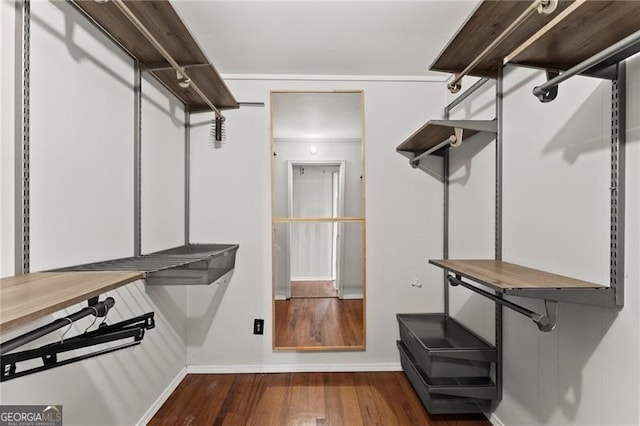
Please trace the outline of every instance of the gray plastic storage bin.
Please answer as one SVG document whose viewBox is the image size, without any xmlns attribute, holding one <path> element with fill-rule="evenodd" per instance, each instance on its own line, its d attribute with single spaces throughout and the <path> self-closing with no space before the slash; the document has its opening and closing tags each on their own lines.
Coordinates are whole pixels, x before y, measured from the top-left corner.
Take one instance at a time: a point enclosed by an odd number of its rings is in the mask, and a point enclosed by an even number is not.
<svg viewBox="0 0 640 426">
<path fill-rule="evenodd" d="M 447 315 L 438 313 L 438 314 L 397 314 L 401 340 L 414 360 L 417 368 L 430 378 L 449 377 L 485 377 L 490 375 L 491 362 L 496 360 L 495 348 L 475 335 L 470 331 Z"/>
<path fill-rule="evenodd" d="M 483 413 L 490 412 L 495 400 L 469 397 L 462 397 L 436 393 L 429 390 L 430 385 L 425 377 L 414 365 L 414 361 L 408 353 L 401 341 L 397 342 L 399 348 L 402 368 L 417 394 L 427 410 L 431 414 L 460 414 Z"/>
</svg>

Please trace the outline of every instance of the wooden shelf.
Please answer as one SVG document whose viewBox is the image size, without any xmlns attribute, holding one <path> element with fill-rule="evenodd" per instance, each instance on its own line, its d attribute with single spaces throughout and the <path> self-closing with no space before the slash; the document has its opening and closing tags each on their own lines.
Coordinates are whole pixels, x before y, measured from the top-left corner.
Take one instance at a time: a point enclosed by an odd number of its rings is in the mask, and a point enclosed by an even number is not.
<svg viewBox="0 0 640 426">
<path fill-rule="evenodd" d="M 125 0 L 126 5 L 178 63 L 184 66 L 191 79 L 204 93 L 219 110 L 239 108 L 237 102 L 219 74 L 202 51 L 168 0 L 141 1 Z M 156 49 L 144 37 L 140 32 L 120 11 L 112 2 L 98 2 L 94 0 L 74 0 L 75 5 L 109 34 L 134 58 L 140 62 L 142 69 L 146 69 L 192 111 L 203 111 L 211 109 L 192 88 L 179 87 L 175 72 Z"/>
<path fill-rule="evenodd" d="M 33 273 L 4 278 L 0 279 L 0 332 L 6 332 L 30 322 L 80 302 L 86 301 L 116 288 L 143 278 L 143 273 L 135 271 L 127 272 L 47 272 Z"/>
<path fill-rule="evenodd" d="M 425 153 L 432 154 L 438 153 L 442 149 L 450 145 L 449 137 L 454 135 L 454 129 L 459 128 L 463 129 L 463 141 L 481 132 L 487 132 L 495 134 L 497 130 L 496 120 L 431 120 L 415 132 L 399 145 L 396 150 L 410 159 Z"/>
<path fill-rule="evenodd" d="M 499 291 L 504 292 L 508 290 L 525 290 L 542 289 L 546 290 L 563 289 L 603 289 L 608 288 L 597 284 L 530 268 L 506 262 L 494 260 L 430 260 L 429 262 L 444 269 Z"/>
<path fill-rule="evenodd" d="M 533 14 L 502 43 L 472 70 L 469 75 L 496 78 L 505 58 L 510 62 L 539 68 L 563 71 L 576 65 L 640 29 L 640 1 L 617 1 L 587 1 L 579 5 L 573 1 L 560 1 L 557 10 L 551 15 Z M 505 1 L 486 0 L 481 3 L 431 66 L 431 70 L 452 73 L 459 73 L 527 8 L 529 1 Z M 568 14 L 561 20 L 556 18 L 564 12 Z"/>
</svg>

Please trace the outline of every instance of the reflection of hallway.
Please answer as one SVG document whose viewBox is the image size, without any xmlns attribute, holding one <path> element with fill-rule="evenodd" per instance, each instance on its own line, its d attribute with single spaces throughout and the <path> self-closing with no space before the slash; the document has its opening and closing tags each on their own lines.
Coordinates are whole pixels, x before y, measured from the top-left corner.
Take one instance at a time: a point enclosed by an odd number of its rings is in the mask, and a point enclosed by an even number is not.
<svg viewBox="0 0 640 426">
<path fill-rule="evenodd" d="M 275 300 L 275 346 L 279 348 L 304 347 L 364 347 L 363 306 L 363 299 L 342 300 L 335 298 L 297 298 L 286 300 Z"/>
<path fill-rule="evenodd" d="M 337 292 L 335 288 L 335 281 L 291 281 L 291 298 L 314 298 L 337 297 Z"/>
</svg>

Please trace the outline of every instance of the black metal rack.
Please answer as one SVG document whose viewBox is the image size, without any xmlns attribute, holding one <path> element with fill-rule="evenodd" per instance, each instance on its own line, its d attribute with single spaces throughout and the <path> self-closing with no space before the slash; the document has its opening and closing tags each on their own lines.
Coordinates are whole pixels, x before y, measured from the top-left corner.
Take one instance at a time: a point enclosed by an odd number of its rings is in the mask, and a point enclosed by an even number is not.
<svg viewBox="0 0 640 426">
<path fill-rule="evenodd" d="M 75 321 L 92 315 L 96 318 L 102 317 L 106 318 L 110 309 L 114 306 L 115 300 L 109 297 L 100 302 L 97 297 L 90 300 L 88 306 L 74 313 L 0 344 L 0 382 L 69 364 L 101 355 L 139 345 L 145 335 L 145 331 L 155 328 L 154 311 L 133 318 L 108 325 L 103 321 L 96 330 L 84 332 L 68 339 L 64 339 L 65 333 L 59 342 L 50 343 L 37 348 L 10 353 L 18 348 L 66 326 L 70 327 Z M 65 359 L 59 359 L 58 355 L 64 353 L 123 340 L 134 339 L 128 342 Z M 24 369 L 20 368 L 22 362 L 27 362 L 41 359 L 42 365 Z"/>
</svg>

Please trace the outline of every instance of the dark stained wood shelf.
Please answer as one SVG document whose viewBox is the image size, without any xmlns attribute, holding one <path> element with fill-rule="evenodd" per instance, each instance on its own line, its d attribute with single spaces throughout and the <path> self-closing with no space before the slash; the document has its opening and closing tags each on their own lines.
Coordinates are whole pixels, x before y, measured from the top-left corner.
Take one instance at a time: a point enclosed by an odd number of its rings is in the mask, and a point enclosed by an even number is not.
<svg viewBox="0 0 640 426">
<path fill-rule="evenodd" d="M 30 273 L 0 279 L 0 329 L 3 333 L 77 303 L 85 301 L 119 287 L 138 280 L 143 279 L 143 273 L 135 271 L 125 272 L 48 272 Z"/>
<path fill-rule="evenodd" d="M 497 127 L 495 120 L 431 120 L 415 132 L 397 147 L 396 151 L 411 159 L 418 155 L 425 153 L 435 153 L 444 148 L 448 147 L 450 143 L 449 137 L 454 135 L 454 129 L 459 128 L 463 129 L 463 141 L 481 132 L 485 132 L 496 133 Z"/>
<path fill-rule="evenodd" d="M 556 11 L 549 15 L 533 14 L 468 74 L 476 76 L 496 78 L 506 58 L 508 62 L 545 69 L 564 71 L 576 65 L 635 32 L 640 30 L 640 1 L 587 1 L 579 5 L 574 1 L 560 0 Z M 477 8 L 431 66 L 431 70 L 452 73 L 459 73 L 518 17 L 529 5 L 530 1 L 500 0 L 485 0 Z M 567 14 L 562 20 L 556 18 L 566 10 Z"/>
<path fill-rule="evenodd" d="M 221 110 L 238 108 L 238 103 L 217 71 L 200 48 L 168 0 L 141 1 L 125 0 L 127 6 L 167 51 L 179 64 L 184 66 L 191 79 L 203 92 L 216 107 Z M 176 73 L 155 48 L 120 11 L 112 2 L 98 2 L 94 0 L 74 0 L 74 2 L 88 17 L 94 21 L 117 41 L 131 56 L 140 62 L 142 70 L 146 69 L 193 112 L 211 110 L 205 101 L 191 88 L 183 88 L 179 86 Z"/>
<path fill-rule="evenodd" d="M 432 260 L 429 263 L 496 290 L 504 292 L 508 290 L 525 290 L 542 289 L 546 290 L 563 289 L 601 289 L 608 288 L 597 284 L 568 277 L 497 260 Z"/>
</svg>

